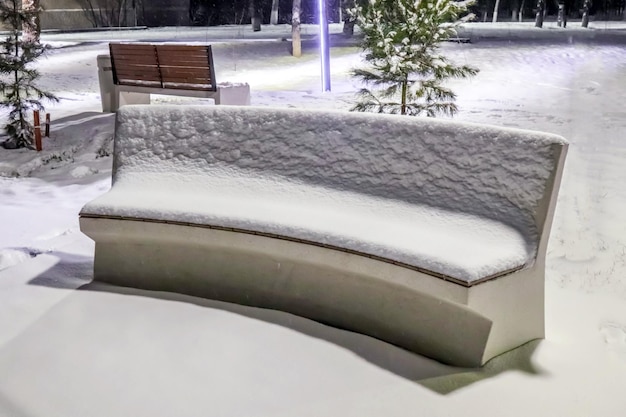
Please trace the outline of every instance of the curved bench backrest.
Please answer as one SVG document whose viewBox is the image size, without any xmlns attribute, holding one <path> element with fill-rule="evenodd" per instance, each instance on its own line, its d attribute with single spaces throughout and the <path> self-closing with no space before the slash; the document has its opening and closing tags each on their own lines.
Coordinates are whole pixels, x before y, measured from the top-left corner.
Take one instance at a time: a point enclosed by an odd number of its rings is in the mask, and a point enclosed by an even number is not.
<svg viewBox="0 0 626 417">
<path fill-rule="evenodd" d="M 250 172 L 259 176 L 275 176 L 297 181 L 421 205 L 428 205 L 498 220 L 519 229 L 536 249 L 542 245 L 542 237 L 551 217 L 567 145 L 563 138 L 551 134 L 422 118 L 358 113 L 267 108 L 206 106 L 125 106 L 117 114 L 114 183 L 125 171 L 160 172 L 162 163 L 179 172 L 197 171 L 199 165 L 208 172 L 227 168 Z"/>
</svg>

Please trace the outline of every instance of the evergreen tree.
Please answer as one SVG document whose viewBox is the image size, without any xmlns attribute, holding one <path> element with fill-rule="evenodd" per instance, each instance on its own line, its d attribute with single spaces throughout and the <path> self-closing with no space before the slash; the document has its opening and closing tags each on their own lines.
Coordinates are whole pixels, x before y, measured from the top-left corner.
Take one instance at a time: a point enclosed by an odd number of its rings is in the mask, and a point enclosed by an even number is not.
<svg viewBox="0 0 626 417">
<path fill-rule="evenodd" d="M 55 96 L 38 88 L 35 84 L 40 72 L 28 66 L 47 51 L 47 47 L 40 44 L 37 37 L 29 36 L 20 38 L 20 30 L 27 28 L 26 33 L 38 32 L 38 28 L 32 26 L 38 23 L 37 16 L 41 9 L 34 9 L 26 10 L 20 9 L 21 0 L 0 0 L 0 20 L 9 28 L 9 32 L 4 41 L 0 41 L 0 107 L 10 108 L 8 119 L 5 130 L 9 138 L 2 143 L 3 147 L 12 149 L 22 147 L 33 148 L 34 136 L 33 126 L 28 117 L 33 109 L 43 110 L 42 99 L 57 101 Z"/>
<path fill-rule="evenodd" d="M 356 16 L 358 24 L 364 36 L 362 47 L 365 53 L 366 67 L 354 69 L 352 74 L 362 80 L 366 85 L 374 87 L 376 91 L 364 88 L 359 91 L 357 104 L 351 110 L 409 115 L 413 116 L 423 114 L 433 117 L 439 114 L 452 115 L 458 111 L 454 102 L 456 97 L 452 90 L 442 85 L 447 78 L 463 78 L 477 74 L 478 70 L 470 66 L 457 66 L 439 52 L 440 43 L 455 35 L 455 22 L 459 14 L 465 7 L 451 0 L 370 0 L 363 6 L 358 6 L 350 11 Z"/>
</svg>

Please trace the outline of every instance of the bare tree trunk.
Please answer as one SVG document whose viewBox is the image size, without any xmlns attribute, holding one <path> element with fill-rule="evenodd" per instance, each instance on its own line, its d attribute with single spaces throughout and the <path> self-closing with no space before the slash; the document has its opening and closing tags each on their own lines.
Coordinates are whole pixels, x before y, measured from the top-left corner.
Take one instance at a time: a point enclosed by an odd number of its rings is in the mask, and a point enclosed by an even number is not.
<svg viewBox="0 0 626 417">
<path fill-rule="evenodd" d="M 591 0 L 585 0 L 583 4 L 583 11 L 581 27 L 587 28 L 588 27 L 589 19 L 589 10 L 591 6 Z"/>
<path fill-rule="evenodd" d="M 496 23 L 498 18 L 498 10 L 500 2 L 500 0 L 496 0 L 495 3 L 492 20 L 493 23 Z"/>
<path fill-rule="evenodd" d="M 279 0 L 273 0 L 272 2 L 272 6 L 270 20 L 270 24 L 275 25 L 279 24 L 278 23 L 279 5 Z"/>
<path fill-rule="evenodd" d="M 408 79 L 408 75 L 403 82 L 402 80 L 401 99 L 401 115 L 405 115 L 406 114 L 407 104 L 407 95 Z"/>
<path fill-rule="evenodd" d="M 511 20 L 512 22 L 516 22 L 518 19 L 519 9 L 520 5 L 520 1 L 518 0 L 513 0 L 510 2 Z"/>
<path fill-rule="evenodd" d="M 522 0 L 519 11 L 519 22 L 523 22 L 523 18 L 524 4 L 525 0 Z"/>
<path fill-rule="evenodd" d="M 30 15 L 27 22 L 23 22 L 22 27 L 22 40 L 25 42 L 30 42 L 39 43 L 40 37 L 40 29 L 41 31 L 39 14 L 40 8 L 40 0 L 22 0 L 22 10 Z"/>
<path fill-rule="evenodd" d="M 249 12 L 251 19 L 251 23 L 253 31 L 260 31 L 261 29 L 261 21 L 257 0 L 250 0 L 249 3 Z"/>
<path fill-rule="evenodd" d="M 558 27 L 566 27 L 566 23 L 564 15 L 565 15 L 564 9 L 564 5 L 563 3 L 559 3 L 558 5 L 557 24 Z"/>
<path fill-rule="evenodd" d="M 295 57 L 301 57 L 302 53 L 301 48 L 301 40 L 300 31 L 301 33 L 300 22 L 301 0 L 293 0 L 292 11 L 292 55 Z"/>
<path fill-rule="evenodd" d="M 535 22 L 535 27 L 542 28 L 543 24 L 544 18 L 545 0 L 538 0 L 537 7 L 536 17 Z"/>
<path fill-rule="evenodd" d="M 355 7 L 355 0 L 341 0 L 341 9 L 342 13 L 341 13 L 344 24 L 343 27 L 343 34 L 347 36 L 353 36 L 354 32 L 355 21 L 353 17 L 347 12 L 350 9 Z"/>
</svg>

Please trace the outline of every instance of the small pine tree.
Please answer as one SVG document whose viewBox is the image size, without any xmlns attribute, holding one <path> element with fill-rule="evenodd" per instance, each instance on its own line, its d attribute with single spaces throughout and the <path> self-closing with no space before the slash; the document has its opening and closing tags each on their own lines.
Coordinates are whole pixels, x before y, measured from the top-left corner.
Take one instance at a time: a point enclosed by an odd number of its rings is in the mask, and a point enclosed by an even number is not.
<svg viewBox="0 0 626 417">
<path fill-rule="evenodd" d="M 366 67 L 354 69 L 352 74 L 363 81 L 365 85 L 375 87 L 377 92 L 363 87 L 358 94 L 358 100 L 352 110 L 409 115 L 415 116 L 422 114 L 432 117 L 441 114 L 453 116 L 458 110 L 454 102 L 456 97 L 452 90 L 443 86 L 443 82 L 449 78 L 463 78 L 475 75 L 479 70 L 470 66 L 456 66 L 438 51 L 440 44 L 456 34 L 455 23 L 464 6 L 451 0 L 370 0 L 362 6 L 358 6 L 351 10 L 364 36 L 362 47 L 365 53 Z"/>
<path fill-rule="evenodd" d="M 36 32 L 39 28 L 35 27 L 40 9 L 24 10 L 20 9 L 21 0 L 0 0 L 0 21 L 4 22 L 9 28 L 9 32 L 6 38 L 0 42 L 0 107 L 11 108 L 5 130 L 9 138 L 2 143 L 3 147 L 11 149 L 23 147 L 33 148 L 34 136 L 34 130 L 28 116 L 32 110 L 44 110 L 41 100 L 58 101 L 55 96 L 38 88 L 34 83 L 39 77 L 39 72 L 28 66 L 45 53 L 48 47 L 40 44 L 36 37 L 29 36 L 25 38 L 20 38 L 20 29 L 28 33 Z"/>
</svg>

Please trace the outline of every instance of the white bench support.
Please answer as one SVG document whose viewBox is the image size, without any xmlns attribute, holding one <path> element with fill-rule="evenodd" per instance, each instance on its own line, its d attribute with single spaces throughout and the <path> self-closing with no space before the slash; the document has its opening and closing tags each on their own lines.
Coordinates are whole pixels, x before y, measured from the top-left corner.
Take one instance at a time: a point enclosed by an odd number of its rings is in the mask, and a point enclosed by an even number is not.
<svg viewBox="0 0 626 417">
<path fill-rule="evenodd" d="M 186 90 L 166 89 L 121 85 L 115 85 L 111 103 L 111 112 L 116 112 L 122 105 L 150 104 L 150 100 L 151 94 L 169 95 L 213 99 L 216 105 L 250 105 L 250 86 L 246 83 L 224 83 L 217 85 L 217 91 Z"/>
<path fill-rule="evenodd" d="M 243 233 L 161 223 L 81 217 L 81 230 L 96 241 L 95 279 L 115 285 L 136 287 L 150 290 L 175 292 L 240 304 L 281 310 L 346 329 L 363 333 L 446 362 L 469 366 L 480 366 L 493 320 L 466 307 L 467 289 L 426 275 L 365 257 L 306 244 Z M 532 338 L 542 337 L 540 333 L 533 333 Z"/>
<path fill-rule="evenodd" d="M 265 108 L 206 106 L 126 106 L 117 113 L 113 189 L 84 207 L 80 215 L 81 230 L 96 241 L 94 279 L 111 284 L 182 293 L 246 305 L 281 310 L 381 339 L 410 350 L 456 366 L 473 367 L 531 340 L 544 337 L 544 278 L 546 250 L 568 143 L 560 137 L 541 133 L 396 116 Z M 146 134 L 136 126 L 159 126 Z"/>
</svg>

